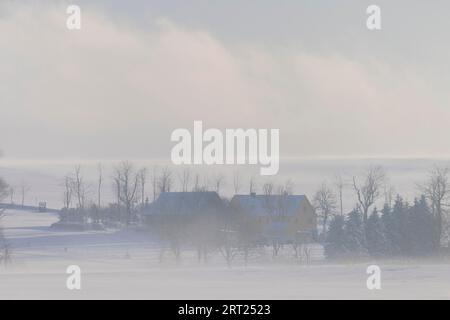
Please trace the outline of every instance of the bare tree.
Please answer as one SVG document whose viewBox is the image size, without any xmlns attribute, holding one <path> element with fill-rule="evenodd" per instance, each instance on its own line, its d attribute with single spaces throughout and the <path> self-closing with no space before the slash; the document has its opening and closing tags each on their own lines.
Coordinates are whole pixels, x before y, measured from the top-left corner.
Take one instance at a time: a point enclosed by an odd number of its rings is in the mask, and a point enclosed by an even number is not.
<svg viewBox="0 0 450 320">
<path fill-rule="evenodd" d="M 14 204 L 15 191 L 15 187 L 13 186 L 9 186 L 8 195 L 9 193 L 10 200 L 10 204 Z"/>
<path fill-rule="evenodd" d="M 326 234 L 328 220 L 335 211 L 337 206 L 336 203 L 336 198 L 332 190 L 328 186 L 324 181 L 315 194 L 313 200 L 314 205 L 317 212 L 322 222 L 322 236 Z"/>
<path fill-rule="evenodd" d="M 142 168 L 139 172 L 138 174 L 139 176 L 140 187 L 141 195 L 141 205 L 144 206 L 145 202 L 145 191 L 147 180 L 147 170 L 146 168 Z"/>
<path fill-rule="evenodd" d="M 7 183 L 1 178 L 0 179 L 0 202 L 4 200 L 9 194 L 9 187 Z"/>
<path fill-rule="evenodd" d="M 214 177 L 214 189 L 219 195 L 221 190 L 221 189 L 225 183 L 225 177 L 222 175 L 218 175 Z"/>
<path fill-rule="evenodd" d="M 191 189 L 195 192 L 200 191 L 201 187 L 200 186 L 200 175 L 197 173 L 196 173 L 194 178 L 194 182 L 193 189 Z"/>
<path fill-rule="evenodd" d="M 71 205 L 73 196 L 73 189 L 74 183 L 72 177 L 69 176 L 71 175 L 66 175 L 63 179 L 61 186 L 62 186 L 64 190 L 63 197 L 63 202 L 64 208 L 69 209 Z"/>
<path fill-rule="evenodd" d="M 9 263 L 11 259 L 11 254 L 10 247 L 5 238 L 3 234 L 2 226 L 1 225 L 1 220 L 0 222 L 0 264 L 5 264 L 5 265 Z M 0 179 L 0 202 L 5 198 L 8 196 L 10 189 L 7 183 L 1 178 Z M 4 209 L 0 209 L 0 221 L 4 213 Z M 2 155 L 0 150 L 0 156 Z"/>
<path fill-rule="evenodd" d="M 287 179 L 284 185 L 283 193 L 287 194 L 288 195 L 292 195 L 294 191 L 294 183 L 291 179 Z"/>
<path fill-rule="evenodd" d="M 238 232 L 229 226 L 225 225 L 220 231 L 219 242 L 219 250 L 222 255 L 225 259 L 228 267 L 231 268 L 232 262 L 239 253 L 240 253 Z"/>
<path fill-rule="evenodd" d="M 99 210 L 101 207 L 101 196 L 103 177 L 103 168 L 101 163 L 99 163 L 97 168 L 98 174 L 97 194 L 98 206 Z"/>
<path fill-rule="evenodd" d="M 80 210 L 84 210 L 86 201 L 87 191 L 87 186 L 86 186 L 82 172 L 81 166 L 79 165 L 75 167 L 74 173 L 74 177 L 73 181 L 74 185 L 74 191 L 77 202 L 77 208 Z"/>
<path fill-rule="evenodd" d="M 172 187 L 173 183 L 172 173 L 168 167 L 165 167 L 159 177 L 157 185 L 158 185 L 158 189 L 159 193 L 168 192 L 170 192 Z"/>
<path fill-rule="evenodd" d="M 293 193 L 294 185 L 292 181 L 292 180 L 288 179 L 284 184 L 277 185 L 279 186 L 276 189 L 276 193 L 279 195 L 286 195 L 284 196 L 292 195 Z"/>
<path fill-rule="evenodd" d="M 209 177 L 208 175 L 204 175 L 203 177 L 198 173 L 196 173 L 194 177 L 194 181 L 192 191 L 195 192 L 205 192 L 211 189 L 209 187 L 210 181 Z"/>
<path fill-rule="evenodd" d="M 205 192 L 209 190 L 209 178 L 206 174 L 203 178 L 203 182 L 199 181 L 201 180 L 201 178 L 200 174 L 197 173 L 194 178 L 194 185 L 192 190 L 195 192 Z"/>
<path fill-rule="evenodd" d="M 153 194 L 153 201 L 155 201 L 158 195 L 158 171 L 156 166 L 153 166 L 151 178 Z"/>
<path fill-rule="evenodd" d="M 0 225 L 0 264 L 4 264 L 5 266 L 9 263 L 11 262 L 11 251 L 10 246 L 6 240 L 3 234 L 3 231 Z M 1 220 L 1 215 L 0 218 Z"/>
<path fill-rule="evenodd" d="M 271 196 L 274 192 L 274 186 L 273 182 L 267 182 L 263 184 L 262 189 L 264 195 L 267 196 Z"/>
<path fill-rule="evenodd" d="M 256 253 L 256 249 L 258 248 L 259 242 L 258 244 L 259 234 L 259 229 L 258 225 L 254 223 L 251 219 L 248 219 L 245 215 L 239 214 L 237 219 L 238 219 L 237 225 L 236 227 L 237 231 L 238 243 L 238 248 L 244 259 L 245 266 L 247 266 L 250 257 L 252 253 Z"/>
<path fill-rule="evenodd" d="M 341 174 L 340 173 L 335 175 L 335 187 L 336 185 L 339 200 L 339 204 L 340 214 L 342 216 L 344 212 L 343 209 L 343 192 L 345 185 L 344 179 L 343 178 Z"/>
<path fill-rule="evenodd" d="M 203 177 L 203 181 L 202 186 L 201 186 L 199 191 L 205 192 L 211 190 L 210 184 L 211 186 L 211 180 L 208 174 L 204 174 Z"/>
<path fill-rule="evenodd" d="M 10 246 L 6 240 L 4 236 L 2 228 L 1 221 L 4 211 L 5 210 L 1 211 L 0 212 L 0 264 L 4 264 L 6 266 L 11 260 L 11 251 Z M 0 183 L 1 185 L 2 181 L 0 178 Z M 5 189 L 6 188 L 5 186 L 7 185 L 4 185 Z"/>
<path fill-rule="evenodd" d="M 182 192 L 186 192 L 189 190 L 189 186 L 191 175 L 190 170 L 187 168 L 183 170 L 178 176 L 180 183 Z"/>
<path fill-rule="evenodd" d="M 282 221 L 286 221 L 289 208 L 289 197 L 293 191 L 293 182 L 289 180 L 283 184 L 276 187 L 276 191 L 274 195 L 274 185 L 269 182 L 263 186 L 264 198 L 264 205 L 268 215 L 272 222 Z M 284 238 L 286 230 L 278 228 L 274 228 L 267 234 L 272 250 L 272 256 L 275 258 L 279 253 L 285 242 Z"/>
<path fill-rule="evenodd" d="M 162 214 L 155 214 L 150 216 L 149 226 L 151 230 L 163 240 L 175 257 L 177 263 L 181 263 L 182 246 L 186 243 L 187 239 L 186 220 L 184 216 L 178 214 L 179 210 L 174 210 L 169 212 L 165 212 Z M 162 246 L 159 256 L 159 261 L 162 262 L 167 247 Z"/>
<path fill-rule="evenodd" d="M 252 176 L 249 181 L 249 193 L 251 194 L 256 193 L 257 185 L 256 178 Z"/>
<path fill-rule="evenodd" d="M 437 228 L 437 235 L 436 242 L 439 246 L 442 240 L 443 230 L 443 224 L 445 220 L 447 212 L 446 210 L 449 206 L 450 194 L 450 185 L 449 179 L 450 169 L 447 167 L 442 167 L 434 166 L 429 173 L 428 181 L 426 181 L 423 185 L 419 185 L 420 190 L 422 191 L 431 204 L 432 212 L 436 220 Z"/>
<path fill-rule="evenodd" d="M 393 200 L 396 192 L 394 187 L 386 184 L 384 188 L 384 190 L 385 204 L 386 204 L 390 207 L 392 207 Z"/>
<path fill-rule="evenodd" d="M 354 175 L 353 180 L 353 187 L 356 194 L 358 203 L 362 210 L 364 223 L 367 222 L 369 210 L 370 208 L 380 196 L 381 192 L 381 189 L 384 184 L 386 176 L 384 171 L 381 166 L 371 166 L 367 171 L 365 175 L 363 183 L 358 183 L 357 179 Z"/>
<path fill-rule="evenodd" d="M 235 171 L 234 173 L 233 180 L 234 193 L 237 194 L 238 194 L 241 188 L 241 179 L 239 171 Z"/>
<path fill-rule="evenodd" d="M 122 203 L 126 210 L 126 223 L 128 226 L 131 222 L 133 210 L 135 205 L 137 201 L 139 184 L 139 174 L 134 170 L 134 166 L 128 161 L 124 161 L 116 168 L 114 180 L 116 184 L 118 195 L 119 202 Z"/>
<path fill-rule="evenodd" d="M 9 187 L 7 183 L 0 177 L 0 202 L 2 201 L 8 196 L 9 192 Z M 0 157 L 2 157 L 3 153 L 0 149 Z"/>
<path fill-rule="evenodd" d="M 25 203 L 26 196 L 27 194 L 30 190 L 31 189 L 29 185 L 24 181 L 22 181 L 20 185 L 21 202 L 21 206 L 24 207 Z"/>
<path fill-rule="evenodd" d="M 121 183 L 122 179 L 120 170 L 118 170 L 116 169 L 112 179 L 113 181 L 113 185 L 115 193 L 116 199 L 117 208 L 118 214 L 120 217 L 121 211 Z"/>
<path fill-rule="evenodd" d="M 275 204 L 272 197 L 275 191 L 275 187 L 273 182 L 269 181 L 265 183 L 264 183 L 262 187 L 262 189 L 264 197 L 264 207 L 266 211 L 266 213 L 270 216 L 273 214 L 274 210 Z"/>
</svg>

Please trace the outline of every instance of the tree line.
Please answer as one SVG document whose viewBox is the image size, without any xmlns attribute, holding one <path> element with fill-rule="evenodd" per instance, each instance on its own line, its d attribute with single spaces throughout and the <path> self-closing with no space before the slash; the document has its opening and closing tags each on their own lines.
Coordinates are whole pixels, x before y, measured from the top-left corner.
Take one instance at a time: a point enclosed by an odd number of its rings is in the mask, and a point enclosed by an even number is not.
<svg viewBox="0 0 450 320">
<path fill-rule="evenodd" d="M 447 243 L 449 238 L 450 222 L 447 209 L 450 203 L 449 168 L 435 166 L 430 171 L 427 180 L 417 185 L 418 195 L 411 204 L 406 201 L 399 195 L 393 196 L 393 189 L 386 186 L 386 175 L 381 167 L 370 167 L 359 184 L 356 177 L 351 178 L 351 186 L 355 194 L 356 203 L 354 209 L 347 215 L 337 211 L 337 198 L 331 188 L 324 183 L 315 194 L 314 203 L 321 222 L 321 240 L 324 244 L 326 256 L 331 259 L 357 257 L 421 256 L 436 254 Z M 384 204 L 380 212 L 375 206 L 384 193 Z"/>
<path fill-rule="evenodd" d="M 410 255 L 419 255 L 437 252 L 448 240 L 449 228 L 448 209 L 450 202 L 449 168 L 436 166 L 431 169 L 426 180 L 417 185 L 418 196 L 411 204 L 395 193 L 394 188 L 390 186 L 384 169 L 379 166 L 373 166 L 368 168 L 364 174 L 345 178 L 337 174 L 334 184 L 322 183 L 315 193 L 312 201 L 319 219 L 318 238 L 325 246 L 327 256 L 331 258 L 366 255 L 375 256 Z M 149 169 L 135 166 L 130 162 L 124 161 L 115 166 L 110 176 L 105 177 L 102 165 L 98 165 L 98 174 L 96 183 L 88 183 L 85 178 L 82 166 L 76 166 L 73 171 L 65 176 L 61 182 L 64 206 L 61 212 L 61 221 L 84 223 L 89 222 L 106 225 L 129 225 L 142 222 L 140 213 L 148 204 L 156 199 L 160 193 L 172 191 L 215 191 L 220 194 L 227 182 L 223 175 L 209 176 L 202 176 L 187 169 L 176 172 L 167 167 Z M 249 177 L 247 190 L 250 194 L 260 189 L 262 193 L 267 194 L 274 192 L 274 184 L 269 182 L 259 185 L 254 177 Z M 343 206 L 343 189 L 349 189 L 353 191 L 355 201 L 353 210 L 347 214 Z M 116 200 L 105 205 L 102 199 L 102 191 L 109 182 L 114 192 Z M 244 183 L 241 175 L 237 170 L 232 177 L 231 183 L 236 194 L 243 188 Z M 0 202 L 10 194 L 10 186 L 0 177 Z M 284 187 L 292 192 L 293 183 L 289 180 Z M 376 206 L 383 208 L 379 211 Z"/>
<path fill-rule="evenodd" d="M 61 222 L 82 223 L 91 222 L 95 224 L 118 225 L 116 224 L 129 225 L 140 222 L 140 212 L 150 203 L 156 200 L 160 193 L 175 191 L 214 191 L 220 194 L 226 182 L 224 175 L 219 174 L 209 176 L 194 172 L 187 168 L 176 172 L 168 167 L 154 167 L 150 170 L 145 167 L 139 167 L 128 161 L 123 161 L 116 165 L 109 176 L 105 177 L 103 166 L 99 164 L 97 168 L 97 177 L 95 182 L 87 182 L 81 164 L 77 166 L 61 180 L 63 207 L 61 211 Z M 240 172 L 236 171 L 233 176 L 233 190 L 237 193 L 243 188 L 243 180 Z M 112 202 L 105 204 L 102 197 L 105 186 L 108 182 L 115 198 Z M 256 192 L 256 178 L 251 177 L 248 183 L 250 192 Z"/>
</svg>

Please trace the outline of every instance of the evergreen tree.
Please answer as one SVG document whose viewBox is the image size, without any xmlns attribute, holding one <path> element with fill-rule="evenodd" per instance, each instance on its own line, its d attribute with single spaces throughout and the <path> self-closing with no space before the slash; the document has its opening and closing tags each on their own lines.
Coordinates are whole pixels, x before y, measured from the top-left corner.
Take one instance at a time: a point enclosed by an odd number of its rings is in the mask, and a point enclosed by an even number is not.
<svg viewBox="0 0 450 320">
<path fill-rule="evenodd" d="M 398 251 L 395 245 L 395 233 L 396 231 L 392 224 L 393 222 L 393 217 L 392 208 L 386 203 L 383 208 L 382 211 L 381 218 L 384 228 L 385 237 L 386 241 L 386 255 L 391 255 L 397 253 Z"/>
<path fill-rule="evenodd" d="M 388 245 L 388 252 L 392 255 L 397 255 L 404 254 L 405 250 L 405 235 L 406 228 L 405 226 L 407 214 L 406 205 L 401 197 L 398 194 L 392 209 L 384 207 L 382 218 L 385 228 L 385 232 Z"/>
<path fill-rule="evenodd" d="M 345 222 L 344 230 L 345 232 L 345 248 L 350 256 L 361 256 L 367 254 L 366 245 L 365 228 L 362 215 L 359 209 L 354 209 L 348 216 Z"/>
<path fill-rule="evenodd" d="M 337 215 L 332 218 L 326 236 L 325 253 L 326 257 L 330 259 L 341 257 L 345 254 L 345 236 L 344 229 L 345 221 L 343 216 Z"/>
<path fill-rule="evenodd" d="M 422 255 L 431 253 L 437 249 L 434 241 L 437 230 L 436 228 L 436 224 L 424 197 L 423 195 L 418 201 L 416 198 L 414 205 L 410 209 L 410 224 L 409 222 L 410 230 L 409 230 L 411 245 L 411 253 L 415 255 Z"/>
<path fill-rule="evenodd" d="M 401 254 L 406 256 L 411 255 L 412 251 L 412 238 L 414 235 L 410 233 L 411 229 L 410 207 L 408 203 L 400 199 L 396 207 L 394 204 L 394 216 L 398 231 L 398 245 Z"/>
<path fill-rule="evenodd" d="M 376 207 L 373 212 L 368 219 L 366 227 L 366 233 L 367 249 L 369 254 L 374 257 L 379 257 L 385 255 L 387 252 L 388 243 L 386 237 L 385 229 L 383 221 L 378 213 Z"/>
<path fill-rule="evenodd" d="M 383 206 L 381 217 L 376 208 L 364 225 L 361 211 L 357 209 L 353 210 L 345 219 L 341 216 L 334 217 L 330 224 L 329 230 L 327 234 L 327 243 L 325 247 L 325 253 L 328 258 L 343 257 L 356 257 L 368 254 L 374 257 L 393 255 L 399 255 L 410 256 L 431 254 L 439 248 L 435 240 L 438 233 L 437 222 L 430 209 L 424 196 L 414 201 L 414 205 L 411 206 L 398 195 L 392 208 L 387 203 Z"/>
</svg>

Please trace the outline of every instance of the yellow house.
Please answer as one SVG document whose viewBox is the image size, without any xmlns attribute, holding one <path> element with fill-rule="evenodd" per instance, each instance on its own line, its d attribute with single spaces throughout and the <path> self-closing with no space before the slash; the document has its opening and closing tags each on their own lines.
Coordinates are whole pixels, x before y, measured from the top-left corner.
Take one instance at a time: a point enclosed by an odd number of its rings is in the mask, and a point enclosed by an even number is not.
<svg viewBox="0 0 450 320">
<path fill-rule="evenodd" d="M 300 241 L 305 242 L 314 241 L 317 230 L 317 218 L 313 207 L 305 195 L 290 195 L 286 194 L 280 195 L 261 195 L 252 194 L 248 195 L 235 195 L 231 201 L 231 205 L 236 214 L 239 216 L 241 221 L 246 221 L 252 225 L 261 239 L 266 240 L 275 240 L 285 242 Z"/>
</svg>

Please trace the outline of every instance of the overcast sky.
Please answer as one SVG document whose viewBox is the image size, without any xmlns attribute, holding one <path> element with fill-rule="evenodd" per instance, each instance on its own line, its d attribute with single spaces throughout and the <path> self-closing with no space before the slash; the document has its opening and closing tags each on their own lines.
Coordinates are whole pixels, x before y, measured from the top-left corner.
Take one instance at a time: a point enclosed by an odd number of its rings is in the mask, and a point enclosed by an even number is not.
<svg viewBox="0 0 450 320">
<path fill-rule="evenodd" d="M 450 156 L 450 46 L 448 39 L 450 27 L 450 2 L 435 0 L 432 5 L 424 1 L 297 1 L 250 0 L 246 1 L 115 1 L 23 1 L 1 0 L 0 5 L 0 149 L 10 158 L 170 158 L 170 132 L 179 127 L 192 128 L 194 120 L 202 120 L 206 127 L 229 128 L 280 128 L 281 156 Z M 66 27 L 66 8 L 69 3 L 80 4 L 82 11 L 82 31 L 69 31 Z M 366 9 L 369 4 L 378 4 L 382 11 L 382 31 L 369 31 L 366 27 Z"/>
</svg>

